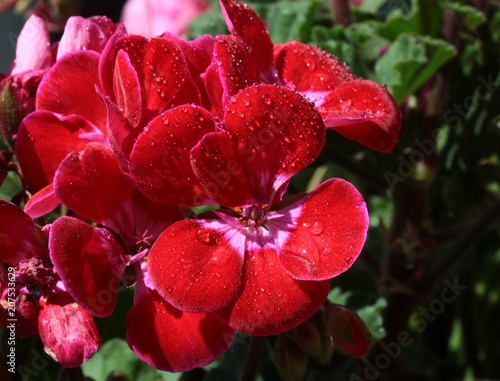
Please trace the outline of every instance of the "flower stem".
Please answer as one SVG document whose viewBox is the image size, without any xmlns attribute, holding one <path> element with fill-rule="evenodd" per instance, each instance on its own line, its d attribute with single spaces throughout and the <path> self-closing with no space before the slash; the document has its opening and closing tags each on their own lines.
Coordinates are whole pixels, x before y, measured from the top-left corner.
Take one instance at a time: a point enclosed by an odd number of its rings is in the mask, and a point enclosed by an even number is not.
<svg viewBox="0 0 500 381">
<path fill-rule="evenodd" d="M 266 338 L 259 336 L 255 336 L 250 338 L 250 340 L 242 370 L 241 381 L 253 381 L 255 378 L 257 372 L 257 368 L 260 358 L 262 352 L 262 348 Z"/>
<path fill-rule="evenodd" d="M 449 247 L 446 251 L 439 255 L 426 270 L 416 285 L 416 289 L 424 292 L 432 288 L 440 278 L 450 270 L 477 241 L 480 237 L 496 223 L 500 220 L 500 197 L 488 206 L 485 210 L 476 220 L 469 230 L 460 235 Z"/>
<path fill-rule="evenodd" d="M 351 22 L 351 15 L 349 7 L 349 0 L 332 0 L 332 6 L 334 14 L 335 23 L 344 27 L 348 26 Z"/>
</svg>

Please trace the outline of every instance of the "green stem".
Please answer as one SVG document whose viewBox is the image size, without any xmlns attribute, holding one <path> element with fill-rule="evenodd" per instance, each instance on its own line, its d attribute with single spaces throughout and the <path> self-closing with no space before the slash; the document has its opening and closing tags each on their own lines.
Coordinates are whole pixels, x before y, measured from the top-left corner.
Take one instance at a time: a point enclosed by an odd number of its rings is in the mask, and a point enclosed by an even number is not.
<svg viewBox="0 0 500 381">
<path fill-rule="evenodd" d="M 437 282 L 460 260 L 477 241 L 486 232 L 497 223 L 500 217 L 500 196 L 491 204 L 484 211 L 476 220 L 469 230 L 458 237 L 448 248 L 445 252 L 441 253 L 423 273 L 415 285 L 416 289 L 420 292 L 425 293 L 432 289 Z"/>
</svg>

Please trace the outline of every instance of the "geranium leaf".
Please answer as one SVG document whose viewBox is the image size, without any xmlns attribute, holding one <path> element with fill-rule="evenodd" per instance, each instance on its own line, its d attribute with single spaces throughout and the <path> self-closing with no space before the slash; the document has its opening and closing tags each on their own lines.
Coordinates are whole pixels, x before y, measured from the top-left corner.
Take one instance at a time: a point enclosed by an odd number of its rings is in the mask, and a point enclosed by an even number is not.
<svg viewBox="0 0 500 381">
<path fill-rule="evenodd" d="M 443 65 L 456 54 L 455 48 L 444 41 L 422 36 L 403 34 L 392 45 L 383 57 L 378 60 L 375 66 L 375 72 L 378 82 L 386 85 L 398 104 L 405 100 L 407 96 L 413 93 Z"/>
</svg>

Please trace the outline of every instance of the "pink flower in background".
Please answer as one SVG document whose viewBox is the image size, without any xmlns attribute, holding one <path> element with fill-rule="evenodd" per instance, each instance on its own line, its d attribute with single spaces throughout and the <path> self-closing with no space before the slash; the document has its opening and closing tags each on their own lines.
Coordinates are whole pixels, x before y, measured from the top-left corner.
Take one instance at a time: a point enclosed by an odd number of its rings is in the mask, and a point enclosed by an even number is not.
<svg viewBox="0 0 500 381">
<path fill-rule="evenodd" d="M 178 35 L 185 33 L 189 22 L 208 9 L 209 5 L 205 0 L 186 0 L 182 1 L 154 0 L 128 0 L 124 7 L 122 15 L 122 20 L 130 34 L 140 34 L 146 37 L 150 37 L 157 36 L 165 32 L 169 32 Z"/>
</svg>

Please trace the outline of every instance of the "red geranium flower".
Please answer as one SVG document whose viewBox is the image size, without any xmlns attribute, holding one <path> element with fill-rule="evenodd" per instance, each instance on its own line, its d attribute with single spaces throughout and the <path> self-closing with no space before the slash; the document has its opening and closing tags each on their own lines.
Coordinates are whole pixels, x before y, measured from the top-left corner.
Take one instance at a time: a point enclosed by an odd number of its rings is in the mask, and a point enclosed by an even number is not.
<svg viewBox="0 0 500 381">
<path fill-rule="evenodd" d="M 4 200 L 0 200 L 0 246 L 2 250 L 0 254 L 0 323 L 5 326 L 14 325 L 17 334 L 21 337 L 40 336 L 46 352 L 64 367 L 76 367 L 91 357 L 100 346 L 99 334 L 92 316 L 75 302 L 62 285 L 50 262 L 47 246 L 48 237 L 51 233 L 49 225 L 42 229 L 33 223 L 32 219 L 16 206 Z"/>
<path fill-rule="evenodd" d="M 210 314 L 182 312 L 162 299 L 151 284 L 146 267 L 146 260 L 150 246 L 163 231 L 174 222 L 182 218 L 179 209 L 158 204 L 150 200 L 128 184 L 120 171 L 117 159 L 109 148 L 90 142 L 83 152 L 70 154 L 60 165 L 53 180 L 57 197 L 71 209 L 80 215 L 97 223 L 101 227 L 94 227 L 81 220 L 70 217 L 61 217 L 54 222 L 49 243 L 51 259 L 67 290 L 81 306 L 94 315 L 107 318 L 113 311 L 121 282 L 126 286 L 135 285 L 134 303 L 127 317 L 127 341 L 139 358 L 156 368 L 171 371 L 183 371 L 208 364 L 226 351 L 233 337 L 233 330 Z"/>
<path fill-rule="evenodd" d="M 357 79 L 344 64 L 327 52 L 306 44 L 296 41 L 274 46 L 271 40 L 265 24 L 254 11 L 246 5 L 233 0 L 220 0 L 222 10 L 231 35 L 218 36 L 214 45 L 213 63 L 207 71 L 206 80 L 212 102 L 221 116 L 231 98 L 244 88 L 257 83 L 271 83 L 295 89 L 315 104 L 327 127 L 331 127 L 346 137 L 375 150 L 383 152 L 390 152 L 398 140 L 401 124 L 401 114 L 394 100 L 386 88 L 370 80 Z"/>
<path fill-rule="evenodd" d="M 194 312 L 213 312 L 234 329 L 252 335 L 269 335 L 289 330 L 309 318 L 324 302 L 329 289 L 329 279 L 348 269 L 360 252 L 366 237 L 368 222 L 365 204 L 361 196 L 351 184 L 339 179 L 326 181 L 310 194 L 281 201 L 290 178 L 313 161 L 322 150 L 325 138 L 325 127 L 320 115 L 306 99 L 289 88 L 272 85 L 259 85 L 245 88 L 232 97 L 224 115 L 223 123 L 218 124 L 211 114 L 197 106 L 183 106 L 166 112 L 152 121 L 138 137 L 131 154 L 131 175 L 142 191 L 151 198 L 170 205 L 196 205 L 215 203 L 223 206 L 209 218 L 180 221 L 167 228 L 153 246 L 148 258 L 148 270 L 155 289 L 167 300 L 180 310 Z"/>
</svg>

